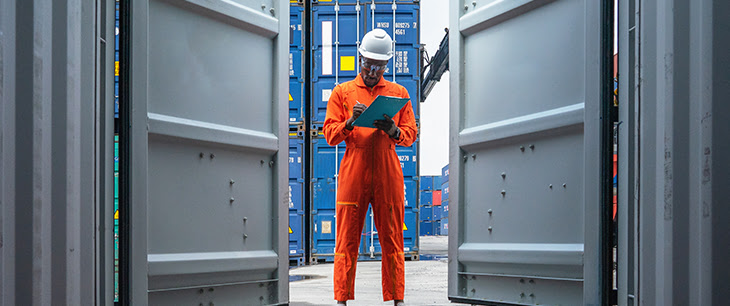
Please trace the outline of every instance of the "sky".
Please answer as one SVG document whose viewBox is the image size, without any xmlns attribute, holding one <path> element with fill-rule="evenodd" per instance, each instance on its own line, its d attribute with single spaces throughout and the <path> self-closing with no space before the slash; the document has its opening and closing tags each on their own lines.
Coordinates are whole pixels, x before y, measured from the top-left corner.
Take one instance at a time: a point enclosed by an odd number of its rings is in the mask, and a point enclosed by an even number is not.
<svg viewBox="0 0 730 306">
<path fill-rule="evenodd" d="M 433 89 L 425 102 L 421 103 L 420 118 L 420 176 L 440 176 L 442 168 L 448 163 L 449 147 L 449 72 L 447 71 Z M 420 0 L 421 11 L 420 24 L 421 43 L 424 44 L 429 56 L 434 56 L 445 33 L 444 29 L 449 26 L 448 9 L 449 1 L 439 0 Z"/>
</svg>

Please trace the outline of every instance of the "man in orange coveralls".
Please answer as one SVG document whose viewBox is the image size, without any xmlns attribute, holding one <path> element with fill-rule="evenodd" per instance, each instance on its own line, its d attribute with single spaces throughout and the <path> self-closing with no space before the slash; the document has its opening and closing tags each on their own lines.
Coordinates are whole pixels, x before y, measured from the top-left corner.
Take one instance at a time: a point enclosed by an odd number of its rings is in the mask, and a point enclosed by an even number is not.
<svg viewBox="0 0 730 306">
<path fill-rule="evenodd" d="M 404 180 L 400 162 L 395 150 L 395 145 L 411 146 L 417 137 L 417 128 L 411 102 L 407 103 L 392 119 L 385 115 L 382 120 L 375 120 L 376 129 L 351 125 L 378 95 L 408 98 L 408 93 L 404 87 L 386 80 L 382 76 L 393 53 L 391 37 L 383 29 L 375 29 L 364 36 L 359 52 L 361 56 L 361 72 L 355 79 L 335 87 L 328 102 L 326 118 L 323 131 L 329 145 L 335 146 L 345 140 L 346 150 L 339 173 L 339 187 L 336 205 L 336 228 L 337 232 L 334 265 L 334 296 L 340 305 L 354 298 L 355 274 L 361 235 L 369 203 L 371 203 L 374 215 L 374 221 L 382 248 L 382 259 L 381 268 L 383 301 L 393 300 L 396 306 L 404 305 L 404 258 L 403 247 L 404 195 L 403 188 Z"/>
</svg>

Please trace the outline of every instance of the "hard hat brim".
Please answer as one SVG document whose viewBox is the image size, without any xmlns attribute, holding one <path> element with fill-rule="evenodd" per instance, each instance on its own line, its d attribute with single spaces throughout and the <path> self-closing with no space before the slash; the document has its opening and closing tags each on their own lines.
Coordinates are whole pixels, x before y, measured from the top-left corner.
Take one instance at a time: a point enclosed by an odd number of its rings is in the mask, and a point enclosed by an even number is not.
<svg viewBox="0 0 730 306">
<path fill-rule="evenodd" d="M 369 52 L 365 50 L 362 49 L 364 48 L 359 48 L 359 52 L 361 56 L 369 59 L 376 60 L 389 60 L 393 57 L 392 51 L 387 55 L 378 54 L 378 53 Z"/>
</svg>

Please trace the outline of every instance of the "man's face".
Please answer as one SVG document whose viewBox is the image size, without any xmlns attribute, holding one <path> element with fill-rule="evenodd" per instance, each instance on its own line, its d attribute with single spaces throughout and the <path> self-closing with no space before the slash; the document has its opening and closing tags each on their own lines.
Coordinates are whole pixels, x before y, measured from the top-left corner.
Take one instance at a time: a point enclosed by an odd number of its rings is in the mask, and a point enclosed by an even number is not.
<svg viewBox="0 0 730 306">
<path fill-rule="evenodd" d="M 384 73 L 387 66 L 388 62 L 387 60 L 375 60 L 361 57 L 361 70 L 360 74 L 366 86 L 373 87 L 377 84 Z"/>
</svg>

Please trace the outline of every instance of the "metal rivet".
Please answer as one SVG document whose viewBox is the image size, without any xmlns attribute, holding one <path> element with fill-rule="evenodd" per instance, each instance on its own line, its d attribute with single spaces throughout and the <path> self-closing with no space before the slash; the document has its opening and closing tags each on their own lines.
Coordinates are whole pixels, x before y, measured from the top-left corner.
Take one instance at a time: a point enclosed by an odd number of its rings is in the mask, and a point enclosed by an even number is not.
<svg viewBox="0 0 730 306">
<path fill-rule="evenodd" d="M 265 300 L 264 299 L 263 295 L 262 297 L 261 295 L 259 299 L 261 300 L 259 301 L 261 301 Z"/>
<path fill-rule="evenodd" d="M 199 289 L 199 294 L 200 294 L 204 293 L 204 289 L 200 288 L 202 289 Z"/>
<path fill-rule="evenodd" d="M 247 217 L 243 217 L 243 222 L 246 222 L 247 221 Z"/>
<path fill-rule="evenodd" d="M 269 166 L 270 168 L 273 167 L 274 163 L 273 159 L 272 161 L 269 162 Z"/>
<path fill-rule="evenodd" d="M 475 1 L 473 1 L 472 4 L 474 6 L 476 6 L 477 2 Z"/>
<path fill-rule="evenodd" d="M 552 183 L 551 185 L 550 183 L 549 188 L 552 189 L 553 187 Z"/>
<path fill-rule="evenodd" d="M 502 197 L 504 197 L 506 193 L 505 189 L 504 191 L 503 189 L 501 192 Z"/>
<path fill-rule="evenodd" d="M 208 290 L 209 292 L 213 292 L 214 290 L 214 288 L 209 288 Z"/>
<path fill-rule="evenodd" d="M 246 239 L 247 239 L 248 235 L 247 237 L 247 234 L 243 234 L 243 238 Z"/>
<path fill-rule="evenodd" d="M 489 209 L 488 211 L 488 215 L 489 213 L 490 215 L 493 213 L 492 209 Z"/>
<path fill-rule="evenodd" d="M 534 150 L 535 147 L 534 144 L 530 144 L 529 147 L 531 150 Z"/>
<path fill-rule="evenodd" d="M 525 283 L 525 280 L 524 279 L 520 279 L 519 282 L 521 283 Z"/>
<path fill-rule="evenodd" d="M 232 196 L 229 200 L 230 203 L 233 203 L 235 200 Z"/>
<path fill-rule="evenodd" d="M 506 174 L 507 173 L 503 172 L 502 171 L 501 176 L 504 180 L 506 178 Z"/>
<path fill-rule="evenodd" d="M 524 292 L 523 294 L 522 292 L 520 295 L 521 298 L 524 298 L 525 296 Z"/>
<path fill-rule="evenodd" d="M 203 158 L 204 157 L 204 153 L 202 151 L 199 155 L 200 158 Z"/>
<path fill-rule="evenodd" d="M 464 8 L 464 10 L 468 10 L 468 5 L 465 5 Z"/>
<path fill-rule="evenodd" d="M 568 184 L 564 183 L 562 185 L 565 189 L 567 185 Z"/>
<path fill-rule="evenodd" d="M 213 153 L 211 153 L 210 156 L 211 159 L 215 158 L 215 154 Z"/>
<path fill-rule="evenodd" d="M 274 8 L 270 8 L 270 10 L 269 10 L 272 15 L 275 15 L 275 9 Z"/>
<path fill-rule="evenodd" d="M 530 281 L 529 279 L 529 283 L 534 284 L 535 282 L 535 281 L 531 279 Z"/>
<path fill-rule="evenodd" d="M 535 298 L 534 292 L 533 294 L 532 292 L 529 296 L 532 298 Z"/>
<path fill-rule="evenodd" d="M 265 285 L 263 283 L 259 283 L 259 287 L 263 287 Z M 263 297 L 262 296 L 262 298 L 263 298 Z"/>
<path fill-rule="evenodd" d="M 463 161 L 466 162 L 467 162 L 468 158 L 467 155 L 464 155 L 463 157 Z"/>
<path fill-rule="evenodd" d="M 525 147 L 524 146 L 520 146 L 520 149 L 523 153 L 525 151 Z"/>
<path fill-rule="evenodd" d="M 488 231 L 492 232 L 493 228 L 490 226 L 489 228 L 488 226 Z"/>
<path fill-rule="evenodd" d="M 473 155 L 471 156 L 474 161 L 476 159 L 476 155 L 475 154 L 471 154 Z"/>
<path fill-rule="evenodd" d="M 261 8 L 264 9 L 266 8 L 266 5 L 265 4 L 261 4 Z"/>
<path fill-rule="evenodd" d="M 231 184 L 229 185 L 233 185 L 235 182 L 232 178 L 229 183 Z"/>
</svg>

